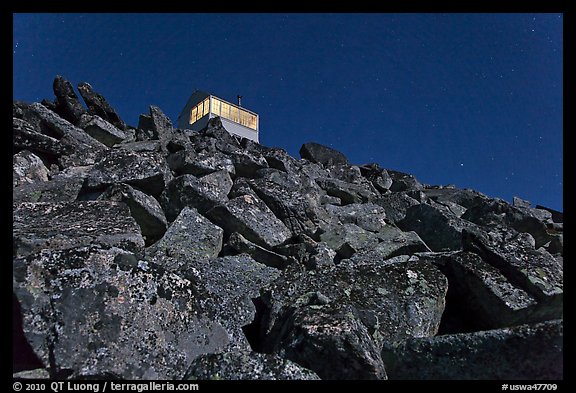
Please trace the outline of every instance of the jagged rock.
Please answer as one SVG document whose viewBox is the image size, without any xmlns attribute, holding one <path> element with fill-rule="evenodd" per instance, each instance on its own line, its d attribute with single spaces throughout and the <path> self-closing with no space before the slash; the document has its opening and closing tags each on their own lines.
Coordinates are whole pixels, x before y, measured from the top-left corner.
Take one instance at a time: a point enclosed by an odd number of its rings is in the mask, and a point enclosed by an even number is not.
<svg viewBox="0 0 576 393">
<path fill-rule="evenodd" d="M 215 186 L 212 182 L 205 182 L 201 178 L 199 179 L 192 175 L 182 175 L 170 181 L 159 199 L 160 203 L 164 211 L 168 221 L 173 221 L 183 208 L 187 206 L 197 209 L 199 213 L 205 215 L 206 212 L 219 204 L 224 203 L 228 200 L 227 195 L 229 189 L 227 184 Z"/>
<path fill-rule="evenodd" d="M 108 147 L 112 147 L 128 137 L 125 133 L 103 119 L 96 115 L 92 116 L 84 115 L 81 123 L 85 132 Z"/>
<path fill-rule="evenodd" d="M 241 234 L 234 232 L 230 237 L 227 244 L 239 253 L 245 253 L 251 256 L 256 261 L 271 267 L 282 269 L 286 268 L 290 264 L 295 262 L 295 260 L 272 251 L 268 250 L 253 243 L 244 238 Z"/>
<path fill-rule="evenodd" d="M 453 202 L 449 201 L 443 201 L 437 202 L 432 199 L 426 198 L 426 203 L 431 206 L 441 211 L 445 212 L 445 214 L 455 216 L 459 218 L 466 212 L 466 208 Z"/>
<path fill-rule="evenodd" d="M 94 244 L 110 247 L 114 246 L 138 253 L 143 249 L 144 243 L 139 227 L 131 216 L 128 207 L 122 203 L 99 201 L 84 201 L 68 203 L 21 203 L 13 207 L 13 238 L 15 255 L 22 256 L 44 249 L 58 250 Z"/>
<path fill-rule="evenodd" d="M 81 176 L 73 177 L 69 177 L 59 175 L 48 181 L 38 182 L 27 184 L 14 188 L 13 193 L 13 201 L 17 203 L 26 202 L 49 202 L 53 203 L 62 202 L 72 202 L 76 200 L 83 185 L 84 180 Z"/>
<path fill-rule="evenodd" d="M 48 369 L 52 378 L 61 378 L 87 375 L 112 374 L 124 379 L 178 379 L 183 377 L 192 360 L 202 354 L 221 351 L 230 344 L 226 330 L 204 312 L 203 304 L 208 294 L 201 284 L 166 271 L 151 263 L 137 260 L 133 255 L 117 249 L 104 250 L 96 247 L 82 247 L 59 251 L 47 250 L 13 261 L 13 290 L 22 315 L 24 335 L 36 355 Z"/>
<path fill-rule="evenodd" d="M 375 248 L 378 244 L 378 237 L 373 233 L 367 231 L 354 224 L 345 224 L 329 227 L 326 232 L 322 233 L 320 236 L 320 240 L 324 242 L 342 258 L 349 258 L 354 254 L 358 252 Z"/>
<path fill-rule="evenodd" d="M 56 76 L 53 83 L 53 90 L 56 97 L 54 108 L 54 111 L 63 118 L 73 124 L 77 126 L 80 122 L 82 115 L 87 112 L 77 96 L 71 83 L 61 76 Z"/>
<path fill-rule="evenodd" d="M 219 190 L 222 195 L 228 195 L 230 192 L 234 183 L 233 182 L 228 171 L 224 170 L 220 170 L 201 177 L 200 179 L 202 183 L 212 187 Z"/>
<path fill-rule="evenodd" d="M 204 217 L 199 214 L 195 209 L 184 207 L 178 216 L 160 240 L 146 250 L 146 254 L 150 256 L 156 262 L 168 270 L 176 271 L 187 266 L 185 265 L 167 265 L 161 259 L 166 256 L 173 258 L 169 260 L 170 263 L 185 264 L 194 259 L 203 258 L 212 258 L 217 257 L 222 248 L 223 234 L 223 230 L 213 224 Z"/>
<path fill-rule="evenodd" d="M 249 178 L 254 177 L 255 174 L 259 169 L 268 168 L 268 164 L 264 157 L 251 154 L 244 152 L 236 152 L 238 153 L 233 153 L 230 157 L 234 166 L 236 175 L 239 176 Z"/>
<path fill-rule="evenodd" d="M 191 174 L 197 176 L 203 176 L 217 171 L 226 170 L 230 175 L 234 176 L 237 173 L 235 167 L 231 159 L 219 151 L 211 152 L 202 151 L 198 153 L 189 149 L 178 151 L 168 156 L 167 161 L 171 169 L 176 172 L 177 175 L 186 174 Z"/>
<path fill-rule="evenodd" d="M 525 208 L 530 208 L 531 206 L 531 202 L 528 201 L 515 196 L 513 198 L 513 203 L 512 203 L 514 207 Z"/>
<path fill-rule="evenodd" d="M 137 188 L 150 195 L 155 197 L 159 196 L 171 179 L 171 173 L 163 157 L 156 153 L 150 152 L 141 152 L 137 153 L 129 150 L 119 149 L 111 149 L 100 156 L 98 163 L 93 166 L 86 180 L 86 188 L 90 190 L 102 190 L 110 185 L 120 183 L 125 183 Z"/>
<path fill-rule="evenodd" d="M 552 234 L 554 235 L 549 235 L 551 236 L 551 240 L 546 250 L 552 254 L 558 254 L 563 255 L 563 234 Z"/>
<path fill-rule="evenodd" d="M 321 205 L 328 205 L 341 206 L 342 202 L 340 198 L 331 196 L 324 194 L 320 196 L 320 201 Z"/>
<path fill-rule="evenodd" d="M 125 130 L 126 126 L 125 122 L 120 117 L 102 95 L 94 91 L 92 87 L 89 83 L 84 82 L 78 85 L 78 90 L 87 106 L 90 114 L 99 116 L 121 130 Z"/>
<path fill-rule="evenodd" d="M 218 225 L 227 233 L 239 232 L 247 239 L 265 248 L 270 249 L 275 246 L 286 242 L 291 236 L 291 232 L 270 210 L 263 201 L 256 197 L 251 195 L 245 195 L 230 200 L 207 211 L 206 215 L 210 220 Z"/>
<path fill-rule="evenodd" d="M 481 201 L 487 199 L 485 195 L 476 191 L 468 189 L 458 189 L 450 187 L 444 187 L 440 188 L 426 188 L 422 190 L 428 197 L 438 203 L 452 202 L 465 208 L 469 208 L 476 205 Z"/>
<path fill-rule="evenodd" d="M 312 162 L 328 166 L 339 164 L 348 164 L 348 161 L 344 154 L 332 148 L 316 143 L 311 142 L 303 144 L 299 152 L 301 157 Z"/>
<path fill-rule="evenodd" d="M 332 215 L 336 216 L 343 224 L 348 223 L 355 224 L 366 231 L 377 232 L 381 230 L 386 226 L 385 217 L 386 217 L 385 210 L 380 206 L 370 203 L 366 203 L 364 204 L 350 204 L 342 207 L 330 205 L 326 206 L 326 211 Z"/>
<path fill-rule="evenodd" d="M 373 190 L 361 185 L 346 182 L 332 178 L 318 178 L 314 180 L 328 195 L 340 198 L 343 204 L 362 203 L 370 202 L 377 198 L 377 194 Z"/>
<path fill-rule="evenodd" d="M 389 170 L 388 169 L 388 173 L 392 180 L 392 184 L 389 189 L 394 192 L 406 191 L 417 190 L 421 190 L 425 187 L 412 175 L 397 171 Z"/>
<path fill-rule="evenodd" d="M 126 142 L 117 145 L 114 147 L 129 150 L 135 152 L 161 152 L 161 146 L 159 141 L 151 140 L 141 141 Z"/>
<path fill-rule="evenodd" d="M 424 240 L 431 250 L 435 251 L 462 250 L 462 229 L 476 230 L 477 226 L 470 222 L 455 216 L 445 211 L 440 210 L 426 204 L 420 204 L 407 209 L 405 218 L 396 223 L 401 230 L 408 231 L 415 231 Z"/>
<path fill-rule="evenodd" d="M 277 252 L 287 256 L 293 258 L 303 265 L 308 269 L 321 269 L 325 267 L 331 267 L 335 266 L 336 252 L 332 249 L 324 242 L 316 242 L 311 238 L 301 233 L 297 238 L 298 243 L 279 246 L 274 248 Z"/>
<path fill-rule="evenodd" d="M 262 156 L 266 161 L 269 167 L 289 173 L 295 173 L 298 171 L 298 167 L 297 160 L 290 156 L 285 150 L 278 148 L 270 148 L 262 152 Z"/>
<path fill-rule="evenodd" d="M 19 148 L 26 148 L 34 152 L 47 153 L 57 159 L 60 166 L 64 167 L 94 164 L 99 154 L 107 150 L 106 146 L 90 136 L 81 129 L 74 126 L 40 104 L 35 103 L 28 106 L 25 110 L 24 116 L 30 128 L 20 123 L 18 127 L 14 121 L 14 145 Z M 42 134 L 48 138 L 37 135 Z"/>
<path fill-rule="evenodd" d="M 534 240 L 529 234 L 519 234 L 508 228 L 496 228 L 488 232 L 475 232 L 463 231 L 463 246 L 465 251 L 470 251 L 479 255 L 487 262 L 498 269 L 511 283 L 525 291 L 537 300 L 539 304 L 538 314 L 544 319 L 562 318 L 563 312 L 563 269 L 547 251 L 534 249 Z"/>
<path fill-rule="evenodd" d="M 401 220 L 405 217 L 407 209 L 411 207 L 419 204 L 419 202 L 414 199 L 410 197 L 404 192 L 399 192 L 386 195 L 374 200 L 373 199 L 373 203 L 380 206 L 384 208 L 386 214 L 386 218 L 393 223 L 395 223 Z"/>
<path fill-rule="evenodd" d="M 27 150 L 23 150 L 13 156 L 13 188 L 26 184 L 38 182 L 48 181 L 48 169 L 39 157 Z"/>
<path fill-rule="evenodd" d="M 318 217 L 321 191 L 315 183 L 309 180 L 306 182 L 288 173 L 273 169 L 258 171 L 259 178 L 253 179 L 248 182 L 252 190 L 256 193 L 283 223 L 289 228 L 293 235 L 297 235 L 301 233 L 310 235 L 316 232 Z"/>
<path fill-rule="evenodd" d="M 279 356 L 250 352 L 243 353 L 237 352 L 228 352 L 224 353 L 211 354 L 198 357 L 192 364 L 186 374 L 185 379 L 190 380 L 318 380 L 319 378 L 315 373 Z"/>
<path fill-rule="evenodd" d="M 232 188 L 228 194 L 229 199 L 231 199 L 245 195 L 257 196 L 255 192 L 253 191 L 248 179 L 242 177 L 238 177 L 234 179 Z"/>
<path fill-rule="evenodd" d="M 181 274 L 194 282 L 204 283 L 206 292 L 200 300 L 204 305 L 207 315 L 212 315 L 225 329 L 231 349 L 245 351 L 251 349 L 248 342 L 243 329 L 254 320 L 256 311 L 252 298 L 256 298 L 259 293 L 259 289 L 267 285 L 277 278 L 280 274 L 279 270 L 254 261 L 251 257 L 245 254 L 210 259 L 204 258 L 193 258 L 185 260 L 186 267 Z"/>
<path fill-rule="evenodd" d="M 303 272 L 290 268 L 278 279 L 263 291 L 260 297 L 262 312 L 260 321 L 263 351 L 267 353 L 278 353 L 314 371 L 323 379 L 374 379 L 385 378 L 385 372 L 378 352 L 384 342 L 393 342 L 412 337 L 424 337 L 436 334 L 444 307 L 444 298 L 447 288 L 446 278 L 431 264 L 416 262 L 383 266 L 376 264 L 357 266 L 342 265 L 317 272 L 313 271 Z"/>
<path fill-rule="evenodd" d="M 536 209 L 543 210 L 545 210 L 551 213 L 551 218 L 554 223 L 563 223 L 563 213 L 556 210 L 539 205 L 536 205 Z"/>
<path fill-rule="evenodd" d="M 387 193 L 392 185 L 393 181 L 391 177 L 386 169 L 382 168 L 376 163 L 368 164 L 359 167 L 362 175 L 370 181 L 379 192 L 383 193 Z"/>
<path fill-rule="evenodd" d="M 478 255 L 467 252 L 459 252 L 445 258 L 442 269 L 449 279 L 451 289 L 458 300 L 458 312 L 467 319 L 478 329 L 490 329 L 518 325 L 531 322 L 538 322 L 551 318 L 547 315 L 547 310 L 540 305 L 535 298 L 522 289 L 511 282 L 496 268 L 482 260 Z"/>
<path fill-rule="evenodd" d="M 39 369 L 28 370 L 17 372 L 12 375 L 13 379 L 47 379 L 51 378 L 49 373 L 46 369 L 42 368 L 37 368 Z"/>
<path fill-rule="evenodd" d="M 532 213 L 531 210 L 539 210 L 537 209 L 521 209 L 513 206 L 502 200 L 494 199 L 490 200 L 483 200 L 471 207 L 460 217 L 480 225 L 492 227 L 497 226 L 508 226 L 519 232 L 529 233 L 536 240 L 536 249 L 550 241 L 551 239 L 547 230 L 546 222 L 542 221 L 539 216 Z"/>
<path fill-rule="evenodd" d="M 412 231 L 408 232 L 404 232 L 395 227 L 388 225 L 380 230 L 376 235 L 380 242 L 374 248 L 354 254 L 350 259 L 353 264 L 381 263 L 393 257 L 403 255 L 411 255 L 418 252 L 426 252 L 430 250 L 417 233 Z"/>
<path fill-rule="evenodd" d="M 156 199 L 126 184 L 119 184 L 115 184 L 108 188 L 99 198 L 100 199 L 126 203 L 130 209 L 130 213 L 140 228 L 141 232 L 145 239 L 146 244 L 149 245 L 161 238 L 167 230 L 167 223 L 166 218 L 160 205 Z"/>
<path fill-rule="evenodd" d="M 386 348 L 382 353 L 389 379 L 462 379 L 475 380 L 479 379 L 500 380 L 563 380 L 563 321 L 551 321 L 531 325 L 525 325 L 509 328 L 462 334 L 446 335 L 434 337 L 409 339 L 395 347 Z"/>
<path fill-rule="evenodd" d="M 42 134 L 34 129 L 31 124 L 19 118 L 13 117 L 13 147 L 16 152 L 28 150 L 39 156 L 43 157 L 47 161 L 55 163 L 62 156 L 72 152 L 69 146 L 62 145 L 59 140 Z"/>
</svg>

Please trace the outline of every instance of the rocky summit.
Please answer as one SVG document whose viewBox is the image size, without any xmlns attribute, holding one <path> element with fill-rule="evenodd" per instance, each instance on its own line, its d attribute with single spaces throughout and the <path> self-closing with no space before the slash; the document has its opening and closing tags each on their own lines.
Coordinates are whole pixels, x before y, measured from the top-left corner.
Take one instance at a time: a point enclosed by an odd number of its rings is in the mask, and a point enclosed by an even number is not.
<svg viewBox="0 0 576 393">
<path fill-rule="evenodd" d="M 423 184 L 413 176 L 375 164 L 354 165 L 340 152 L 317 143 L 303 143 L 298 160 L 279 148 L 272 148 L 229 134 L 216 117 L 200 132 L 175 128 L 159 107 L 152 106 L 140 117 L 138 127 L 129 126 L 99 92 L 86 82 L 78 84 L 78 95 L 70 82 L 58 75 L 53 84 L 55 99 L 35 103 L 13 102 L 13 372 L 15 377 L 153 379 L 549 379 L 563 379 L 563 213 L 516 198 L 510 203 L 469 189 Z"/>
</svg>

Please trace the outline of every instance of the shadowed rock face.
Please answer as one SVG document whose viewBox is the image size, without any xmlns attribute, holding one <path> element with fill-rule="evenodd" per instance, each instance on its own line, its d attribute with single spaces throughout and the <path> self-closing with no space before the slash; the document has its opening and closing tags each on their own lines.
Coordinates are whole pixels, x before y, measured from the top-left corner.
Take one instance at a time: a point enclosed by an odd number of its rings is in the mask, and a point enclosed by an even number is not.
<svg viewBox="0 0 576 393">
<path fill-rule="evenodd" d="M 59 76 L 53 83 L 55 102 L 13 103 L 13 307 L 14 371 L 18 377 L 160 379 L 535 379 L 562 378 L 563 256 L 563 214 L 515 197 L 513 205 L 471 190 L 421 184 L 414 176 L 374 164 L 352 165 L 342 153 L 314 142 L 302 145 L 300 161 L 278 148 L 270 148 L 228 133 L 217 117 L 200 132 L 176 129 L 160 108 L 151 105 L 136 127 L 128 126 L 104 98 L 85 82 L 77 88 L 88 108 L 83 107 L 71 83 Z"/>
</svg>

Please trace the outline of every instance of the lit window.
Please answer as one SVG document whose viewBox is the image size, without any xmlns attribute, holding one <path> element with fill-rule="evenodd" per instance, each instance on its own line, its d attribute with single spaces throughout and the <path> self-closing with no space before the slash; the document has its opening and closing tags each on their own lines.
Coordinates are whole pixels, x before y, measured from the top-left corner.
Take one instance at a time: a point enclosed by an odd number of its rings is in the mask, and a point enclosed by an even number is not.
<svg viewBox="0 0 576 393">
<path fill-rule="evenodd" d="M 208 114 L 209 112 L 209 98 L 206 98 L 203 103 L 203 109 L 202 116 L 204 116 Z"/>
<path fill-rule="evenodd" d="M 217 116 L 219 116 L 221 115 L 220 104 L 221 106 L 221 101 L 215 98 L 212 98 L 212 107 L 211 112 Z"/>
<path fill-rule="evenodd" d="M 196 121 L 197 107 L 193 107 L 191 112 L 190 121 L 189 123 L 192 124 Z"/>
</svg>

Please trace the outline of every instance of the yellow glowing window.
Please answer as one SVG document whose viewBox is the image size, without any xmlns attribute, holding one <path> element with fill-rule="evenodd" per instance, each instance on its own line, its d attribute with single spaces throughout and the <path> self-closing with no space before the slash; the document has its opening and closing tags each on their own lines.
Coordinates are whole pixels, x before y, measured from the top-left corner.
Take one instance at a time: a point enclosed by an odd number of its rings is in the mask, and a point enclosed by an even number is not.
<svg viewBox="0 0 576 393">
<path fill-rule="evenodd" d="M 221 106 L 221 101 L 217 99 L 213 98 L 212 99 L 212 107 L 211 112 L 216 115 L 219 116 L 221 115 L 220 104 Z"/>
<path fill-rule="evenodd" d="M 199 108 L 195 107 L 193 107 L 191 112 L 190 121 L 189 123 L 192 124 L 196 121 L 197 109 Z"/>
<path fill-rule="evenodd" d="M 250 128 L 256 130 L 256 116 L 249 113 L 245 111 L 240 109 L 240 124 L 242 125 Z"/>
<path fill-rule="evenodd" d="M 209 112 L 209 98 L 208 98 L 204 100 L 203 105 L 203 109 L 202 116 L 204 116 L 208 114 Z"/>
</svg>

